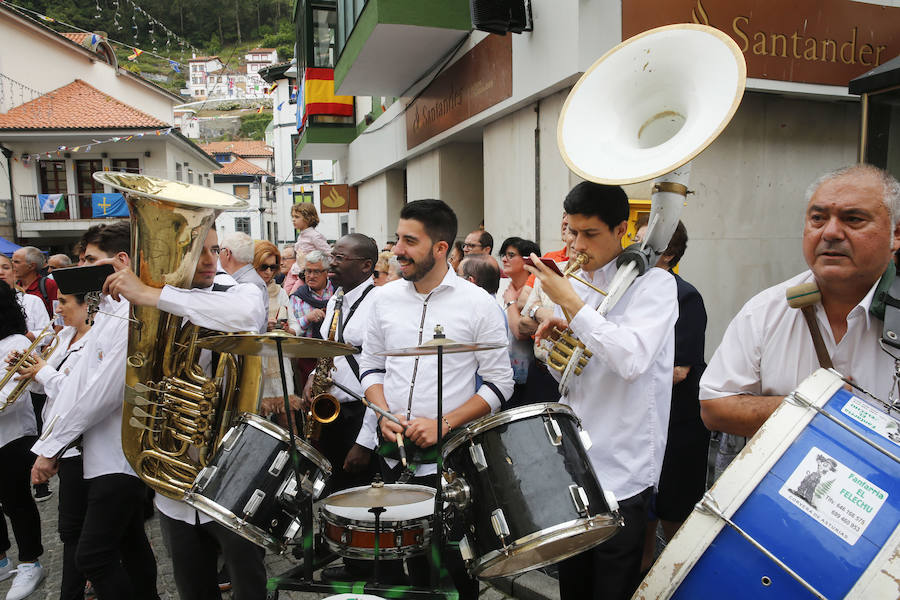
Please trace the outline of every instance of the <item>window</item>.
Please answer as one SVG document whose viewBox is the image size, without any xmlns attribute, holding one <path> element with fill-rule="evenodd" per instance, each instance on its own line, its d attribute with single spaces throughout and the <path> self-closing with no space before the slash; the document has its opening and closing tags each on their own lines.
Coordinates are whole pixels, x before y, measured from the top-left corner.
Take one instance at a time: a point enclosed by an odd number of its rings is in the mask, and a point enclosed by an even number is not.
<svg viewBox="0 0 900 600">
<path fill-rule="evenodd" d="M 79 207 L 80 211 L 79 214 L 80 218 L 91 218 L 93 210 L 92 203 L 92 193 L 100 193 L 104 192 L 103 185 L 96 181 L 92 176 L 94 172 L 102 170 L 102 161 L 99 159 L 92 159 L 88 160 L 76 160 L 75 165 Z"/>
<path fill-rule="evenodd" d="M 310 190 L 310 192 L 295 192 L 293 195 L 295 204 L 302 203 L 313 203 L 313 194 Z"/>
<path fill-rule="evenodd" d="M 249 235 L 251 235 L 250 217 L 235 217 L 235 231 Z"/>
<path fill-rule="evenodd" d="M 175 177 L 177 181 L 182 181 L 183 177 L 183 171 L 182 164 L 177 162 L 175 164 Z"/>
<path fill-rule="evenodd" d="M 194 181 L 194 173 L 192 169 L 188 169 L 187 171 L 188 175 L 188 183 L 193 185 Z"/>
<path fill-rule="evenodd" d="M 233 195 L 241 199 L 250 200 L 250 186 L 247 184 L 239 184 L 233 185 Z"/>
<path fill-rule="evenodd" d="M 132 158 L 130 159 L 112 159 L 111 164 L 112 171 L 121 171 L 133 173 L 140 173 L 139 162 L 138 158 Z"/>
<path fill-rule="evenodd" d="M 217 162 L 221 164 L 225 164 L 233 162 L 233 157 L 231 153 L 215 153 L 214 158 Z"/>
<path fill-rule="evenodd" d="M 311 182 L 313 179 L 312 160 L 297 160 L 295 164 L 294 175 L 295 179 L 298 179 L 303 182 Z"/>
<path fill-rule="evenodd" d="M 66 170 L 65 161 L 61 160 L 59 161 L 40 161 L 40 193 L 51 194 L 59 193 L 63 194 L 67 194 Z M 67 210 L 56 213 L 50 213 L 42 214 L 40 218 L 47 219 L 69 219 L 70 209 L 67 202 Z"/>
</svg>

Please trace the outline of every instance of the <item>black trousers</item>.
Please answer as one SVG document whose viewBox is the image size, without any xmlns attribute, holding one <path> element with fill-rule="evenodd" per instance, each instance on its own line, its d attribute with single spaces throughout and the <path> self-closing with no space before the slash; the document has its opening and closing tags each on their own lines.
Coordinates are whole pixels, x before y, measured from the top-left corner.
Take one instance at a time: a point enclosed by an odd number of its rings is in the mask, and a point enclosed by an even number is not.
<svg viewBox="0 0 900 600">
<path fill-rule="evenodd" d="M 559 583 L 561 600 L 629 600 L 640 582 L 640 568 L 644 542 L 647 514 L 652 488 L 648 488 L 639 494 L 619 502 L 619 511 L 625 522 L 624 528 L 603 544 L 559 563 Z"/>
<path fill-rule="evenodd" d="M 457 545 L 448 543 L 448 539 L 458 541 L 463 531 L 449 533 L 445 538 L 445 543 L 439 558 L 441 562 L 439 566 L 439 571 L 449 573 L 459 595 L 459 600 L 477 600 L 479 593 L 479 583 L 469 575 Z M 407 567 L 412 585 L 423 587 L 430 587 L 430 581 L 431 567 L 427 558 L 432 555 L 432 549 L 428 547 L 425 554 L 407 559 Z M 436 488 L 439 482 L 438 474 L 410 478 L 408 483 Z M 394 469 L 389 469 L 385 463 L 381 460 L 382 472 L 385 482 L 391 483 L 396 481 L 402 471 L 400 464 Z M 433 527 L 443 526 L 435 523 Z"/>
<path fill-rule="evenodd" d="M 44 551 L 41 542 L 41 528 L 40 517 L 31 490 L 30 480 L 31 468 L 36 456 L 29 451 L 35 440 L 36 436 L 25 436 L 12 441 L 0 448 L 0 504 L 10 521 L 19 550 L 19 562 L 32 562 L 38 559 Z M 0 553 L 6 553 L 11 547 L 4 519 L 0 516 L 0 521 L 4 521 L 0 533 Z"/>
<path fill-rule="evenodd" d="M 139 600 L 159 600 L 156 588 L 156 562 L 143 526 L 143 501 L 147 486 L 135 476 L 120 474 L 108 474 L 88 480 L 88 491 L 85 517 L 75 556 L 76 566 L 93 584 L 99 600 L 124 600 L 133 598 Z"/>
<path fill-rule="evenodd" d="M 76 565 L 76 552 L 84 521 L 87 508 L 88 484 L 83 477 L 83 457 L 80 455 L 59 460 L 59 472 L 58 533 L 63 545 L 63 555 L 60 600 L 83 600 L 86 578 Z"/>
<path fill-rule="evenodd" d="M 172 556 L 174 576 L 180 600 L 219 600 L 221 596 L 217 581 L 217 557 L 220 550 L 229 569 L 232 585 L 232 599 L 237 600 L 265 600 L 267 592 L 266 588 L 267 580 L 264 562 L 265 550 L 215 522 L 200 524 L 191 524 L 170 518 L 158 510 L 162 533 Z"/>
<path fill-rule="evenodd" d="M 339 416 L 333 422 L 322 425 L 322 432 L 317 445 L 319 450 L 329 461 L 332 467 L 332 474 L 321 497 L 325 497 L 337 491 L 353 487 L 367 485 L 371 482 L 376 469 L 376 461 L 373 453 L 368 467 L 359 473 L 351 473 L 344 470 L 343 465 L 347 454 L 354 445 L 367 409 L 363 403 L 359 401 L 341 403 Z"/>
</svg>

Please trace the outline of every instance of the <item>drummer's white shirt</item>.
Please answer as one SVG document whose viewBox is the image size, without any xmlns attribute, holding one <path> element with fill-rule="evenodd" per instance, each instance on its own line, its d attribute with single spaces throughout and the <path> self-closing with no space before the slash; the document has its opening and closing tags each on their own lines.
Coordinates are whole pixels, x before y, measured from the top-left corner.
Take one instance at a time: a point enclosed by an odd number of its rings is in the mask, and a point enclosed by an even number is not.
<svg viewBox="0 0 900 600">
<path fill-rule="evenodd" d="M 632 497 L 646 489 L 658 485 L 667 437 L 674 363 L 674 326 L 678 316 L 676 280 L 665 270 L 654 267 L 638 278 L 605 317 L 596 312 L 604 296 L 579 282 L 572 280 L 573 287 L 585 304 L 571 320 L 570 328 L 593 354 L 582 373 L 570 379 L 568 396 L 560 398 L 561 403 L 569 405 L 581 420 L 592 441 L 588 454 L 601 486 L 621 500 Z M 617 270 L 615 260 L 592 273 L 581 270 L 580 276 L 603 290 L 608 290 Z M 560 373 L 550 368 L 551 374 L 558 378 Z M 557 316 L 563 316 L 561 309 L 556 307 Z"/>
<path fill-rule="evenodd" d="M 182 289 L 165 286 L 157 306 L 160 310 L 184 317 L 192 323 L 201 327 L 226 332 L 237 332 L 250 331 L 263 333 L 257 329 L 260 325 L 260 314 L 265 315 L 266 307 L 261 302 L 258 289 L 250 284 L 237 284 L 222 292 L 214 292 L 209 288 Z M 191 524 L 212 522 L 212 518 L 198 511 L 184 501 L 171 499 L 157 492 L 154 499 L 154 503 L 157 509 L 168 517 Z M 200 356 L 200 362 L 205 372 L 210 373 L 210 351 L 203 350 Z"/>
<path fill-rule="evenodd" d="M 1 447 L 22 437 L 36 434 L 36 422 L 29 391 L 25 391 L 15 403 L 0 412 L 0 447 Z M 24 351 L 31 343 L 24 335 L 14 334 L 0 340 L 0 356 L 5 357 L 12 351 Z M 5 406 L 8 396 L 16 386 L 18 382 L 12 377 L 0 391 L 0 406 Z M 6 370 L 0 370 L 0 377 L 5 374 Z M 4 480 L 0 485 L 9 485 Z"/>
<path fill-rule="evenodd" d="M 811 336 L 801 310 L 790 308 L 786 299 L 786 290 L 792 286 L 815 281 L 812 271 L 805 272 L 761 292 L 748 301 L 730 323 L 700 382 L 700 400 L 742 394 L 772 396 L 782 396 L 790 393 L 808 376 L 819 367 Z M 821 303 L 815 305 L 815 314 L 827 349 L 836 370 L 882 400 L 887 400 L 892 381 L 894 360 L 878 346 L 884 323 L 867 312 L 875 293 L 877 282 L 859 304 L 850 311 L 847 320 L 847 330 L 840 343 L 836 343 L 827 317 Z"/>
<path fill-rule="evenodd" d="M 17 298 L 24 311 L 26 318 L 26 327 L 29 332 L 36 336 L 49 324 L 50 318 L 47 313 L 46 307 L 43 301 L 35 295 L 17 291 Z"/>
<path fill-rule="evenodd" d="M 499 408 L 501 401 L 510 397 L 513 390 L 512 371 L 507 351 L 506 323 L 497 309 L 495 299 L 483 289 L 457 276 L 451 268 L 442 281 L 427 297 L 415 291 L 414 283 L 402 279 L 390 282 L 381 287 L 371 307 L 363 352 L 359 358 L 363 389 L 383 383 L 385 396 L 391 413 L 406 415 L 416 357 L 391 357 L 375 356 L 380 351 L 416 346 L 433 339 L 435 325 L 441 325 L 447 338 L 457 342 L 496 344 L 501 348 L 488 351 L 448 354 L 443 357 L 443 414 L 449 413 L 473 397 L 473 390 L 485 400 L 493 412 Z M 435 419 L 437 412 L 437 356 L 419 356 L 414 385 L 411 416 Z M 436 472 L 434 465 L 424 465 L 415 473 L 418 477 Z M 483 378 L 483 385 L 475 391 L 476 372 Z M 373 441 L 360 438 L 356 442 L 371 448 Z M 375 414 L 368 411 L 366 421 L 370 426 Z M 365 423 L 361 435 L 368 430 Z"/>
</svg>

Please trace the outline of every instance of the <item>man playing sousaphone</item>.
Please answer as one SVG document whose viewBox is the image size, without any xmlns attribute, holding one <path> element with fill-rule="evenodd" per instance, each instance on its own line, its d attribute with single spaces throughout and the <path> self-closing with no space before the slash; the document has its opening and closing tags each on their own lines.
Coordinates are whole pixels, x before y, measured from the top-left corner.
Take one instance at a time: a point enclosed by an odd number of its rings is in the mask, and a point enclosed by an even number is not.
<svg viewBox="0 0 900 600">
<path fill-rule="evenodd" d="M 625 525 L 610 541 L 559 563 L 560 594 L 563 600 L 582 600 L 586 598 L 629 598 L 638 584 L 648 503 L 660 476 L 668 424 L 674 350 L 674 327 L 677 317 L 676 281 L 666 271 L 654 267 L 639 277 L 618 302 L 604 317 L 595 310 L 604 296 L 582 283 L 564 278 L 532 256 L 535 267 L 527 267 L 540 281 L 543 290 L 558 307 L 556 317 L 543 321 L 536 334 L 537 339 L 551 338 L 553 328 L 569 328 L 593 355 L 559 401 L 572 407 L 593 441 L 588 454 L 605 490 L 615 493 Z M 564 201 L 573 253 L 587 256 L 579 276 L 600 289 L 608 289 L 617 271 L 616 259 L 622 251 L 621 240 L 626 230 L 629 207 L 626 194 L 620 187 L 584 182 L 572 189 Z M 561 316 L 570 315 L 568 322 Z"/>
<path fill-rule="evenodd" d="M 498 408 L 512 393 L 512 372 L 505 347 L 507 339 L 503 318 L 492 297 L 482 289 L 456 275 L 448 265 L 447 254 L 456 236 L 457 220 L 453 210 L 441 200 L 421 200 L 407 203 L 401 212 L 397 232 L 398 241 L 392 250 L 400 262 L 402 279 L 382 286 L 371 307 L 364 349 L 359 361 L 363 387 L 367 399 L 395 415 L 400 424 L 381 418 L 379 432 L 387 442 L 395 442 L 399 434 L 405 436 L 406 445 L 426 449 L 435 445 L 440 426 L 443 435 Z M 502 348 L 472 353 L 449 354 L 443 358 L 443 419 L 437 421 L 437 360 L 435 356 L 378 356 L 380 352 L 419 345 L 432 339 L 436 325 L 441 325 L 447 337 L 457 342 L 497 344 Z M 466 575 L 459 552 L 450 552 L 444 557 L 461 597 L 470 600 L 478 596 L 478 585 Z M 434 464 L 415 465 L 415 476 L 409 482 L 435 487 L 438 482 Z M 384 469 L 387 482 L 395 481 L 404 469 L 397 459 L 385 459 Z M 409 569 L 415 584 L 417 576 L 427 576 L 429 571 L 423 560 Z M 476 390 L 476 371 L 484 383 Z M 375 414 L 371 412 L 367 416 L 374 424 Z"/>
</svg>

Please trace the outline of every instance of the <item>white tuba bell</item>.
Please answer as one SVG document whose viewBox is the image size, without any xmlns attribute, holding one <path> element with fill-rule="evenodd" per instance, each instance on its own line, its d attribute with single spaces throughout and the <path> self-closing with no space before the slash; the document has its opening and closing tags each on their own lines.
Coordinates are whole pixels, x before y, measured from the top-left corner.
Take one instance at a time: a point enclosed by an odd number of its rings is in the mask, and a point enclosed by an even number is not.
<svg viewBox="0 0 900 600">
<path fill-rule="evenodd" d="M 584 179 L 603 184 L 628 184 L 654 180 L 649 227 L 644 243 L 628 247 L 618 259 L 619 269 L 598 311 L 606 315 L 635 279 L 655 263 L 666 248 L 678 222 L 687 192 L 690 161 L 716 139 L 733 117 L 742 98 L 746 79 L 746 65 L 739 47 L 728 35 L 712 27 L 692 24 L 678 24 L 652 29 L 630 38 L 609 51 L 592 65 L 576 84 L 565 102 L 558 124 L 558 144 L 562 157 L 571 170 Z M 581 371 L 563 364 L 560 392 L 566 394 L 569 378 Z M 557 354 L 572 356 L 571 349 L 554 348 Z M 582 352 L 576 352 L 583 368 Z"/>
</svg>

